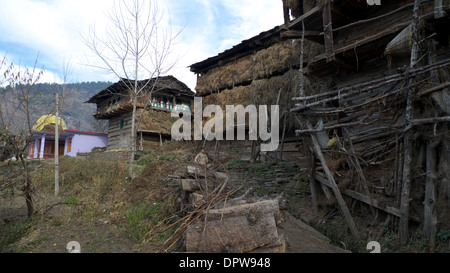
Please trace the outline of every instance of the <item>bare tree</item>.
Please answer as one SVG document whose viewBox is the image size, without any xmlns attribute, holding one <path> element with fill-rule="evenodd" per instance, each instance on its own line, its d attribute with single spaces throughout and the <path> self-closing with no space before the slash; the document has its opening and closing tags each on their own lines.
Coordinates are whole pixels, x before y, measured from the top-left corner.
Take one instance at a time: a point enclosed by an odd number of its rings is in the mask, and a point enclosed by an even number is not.
<svg viewBox="0 0 450 273">
<path fill-rule="evenodd" d="M 91 26 L 88 37 L 83 38 L 85 43 L 95 55 L 99 57 L 103 64 L 100 68 L 113 74 L 126 85 L 127 91 L 133 105 L 130 144 L 131 152 L 129 166 L 129 176 L 134 177 L 132 166 L 136 149 L 136 103 L 138 99 L 151 93 L 158 78 L 168 72 L 174 65 L 176 61 L 172 56 L 174 43 L 179 33 L 173 35 L 170 23 L 166 24 L 162 13 L 155 0 L 148 0 L 142 1 L 136 0 L 130 1 L 115 1 L 111 12 L 108 16 L 110 25 L 106 30 L 106 35 L 102 36 L 95 30 L 95 25 Z"/>
<path fill-rule="evenodd" d="M 28 166 L 27 155 L 28 145 L 32 138 L 33 133 L 32 116 L 35 111 L 34 102 L 39 99 L 41 93 L 34 87 L 44 72 L 36 68 L 38 57 L 33 67 L 15 67 L 13 63 L 9 64 L 2 76 L 2 82 L 9 84 L 6 88 L 2 90 L 2 95 L 0 103 L 0 136 L 7 147 L 10 147 L 11 151 L 17 160 L 19 160 L 23 169 L 22 173 L 24 178 L 20 188 L 24 195 L 27 207 L 27 211 L 28 217 L 32 217 L 35 211 L 32 197 L 33 185 L 32 180 Z M 25 122 L 13 123 L 18 117 Z M 2 65 L 7 64 L 6 57 L 3 60 Z M 15 185 L 0 185 L 8 187 Z"/>
</svg>

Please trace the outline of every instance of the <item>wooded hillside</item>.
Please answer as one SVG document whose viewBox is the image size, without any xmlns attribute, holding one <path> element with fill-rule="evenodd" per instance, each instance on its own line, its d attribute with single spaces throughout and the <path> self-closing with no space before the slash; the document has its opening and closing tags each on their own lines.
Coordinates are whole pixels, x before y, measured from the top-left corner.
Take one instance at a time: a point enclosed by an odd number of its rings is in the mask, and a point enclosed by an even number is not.
<svg viewBox="0 0 450 273">
<path fill-rule="evenodd" d="M 68 129 L 76 130 L 102 132 L 108 128 L 93 117 L 95 110 L 95 105 L 91 104 L 85 103 L 89 98 L 112 84 L 111 82 L 82 82 L 80 83 L 71 83 L 65 85 L 53 83 L 40 83 L 35 86 L 37 94 L 41 94 L 32 103 L 31 107 L 33 110 L 31 123 L 34 123 L 40 116 L 55 113 L 55 95 L 57 91 L 61 95 L 61 102 L 60 115 L 66 123 Z M 15 110 L 17 104 L 14 96 L 9 96 L 3 103 L 8 103 L 7 108 L 2 107 L 2 111 L 8 110 L 9 114 L 14 111 L 14 117 L 11 128 L 21 128 L 26 125 L 22 109 Z M 3 90 L 11 88 L 9 85 Z"/>
</svg>

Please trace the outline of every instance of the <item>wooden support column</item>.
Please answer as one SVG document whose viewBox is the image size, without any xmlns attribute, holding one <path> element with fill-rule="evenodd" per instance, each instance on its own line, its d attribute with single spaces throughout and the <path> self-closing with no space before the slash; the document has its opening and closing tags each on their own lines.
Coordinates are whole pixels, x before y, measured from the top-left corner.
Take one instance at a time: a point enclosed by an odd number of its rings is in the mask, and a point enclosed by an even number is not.
<svg viewBox="0 0 450 273">
<path fill-rule="evenodd" d="M 310 142 L 309 140 L 306 144 L 305 141 L 306 138 L 304 138 L 305 152 L 306 152 L 309 159 L 309 181 L 311 193 L 311 195 L 313 203 L 314 212 L 317 213 L 318 211 L 317 187 L 316 178 L 315 180 L 316 172 L 316 157 L 313 151 L 310 150 Z"/>
<path fill-rule="evenodd" d="M 412 146 L 413 130 L 408 130 L 404 137 L 404 159 L 402 180 L 402 188 L 400 204 L 400 209 L 401 215 L 399 223 L 399 233 L 400 241 L 404 246 L 407 243 L 409 230 L 409 206 L 410 198 L 411 176 L 411 167 L 413 144 Z M 413 42 L 411 51 L 410 68 L 412 70 L 417 62 L 419 53 L 418 36 L 419 10 L 420 2 L 419 0 L 415 0 L 413 12 L 413 19 L 412 28 Z M 415 80 L 412 76 L 408 80 L 405 120 L 406 128 L 410 126 L 413 119 L 413 96 L 415 91 L 414 84 Z"/>
<path fill-rule="evenodd" d="M 434 251 L 435 238 L 437 231 L 437 218 L 435 213 L 436 193 L 435 185 L 435 181 L 437 177 L 436 172 L 436 145 L 432 143 L 428 143 L 426 149 L 426 173 L 427 173 L 425 189 L 425 195 L 423 203 L 424 205 L 424 217 L 423 230 L 426 237 L 429 243 L 430 249 Z"/>
<path fill-rule="evenodd" d="M 332 29 L 331 5 L 331 1 L 327 1 L 327 3 L 323 6 L 322 10 L 323 22 L 324 37 L 325 49 L 326 57 L 327 55 L 326 61 L 329 62 L 335 60 L 334 43 Z"/>
<path fill-rule="evenodd" d="M 347 206 L 335 181 L 333 176 L 327 165 L 324 157 L 321 150 L 319 143 L 315 134 L 311 134 L 311 138 L 316 155 L 319 159 L 332 189 L 339 205 L 346 221 L 349 228 L 352 234 L 357 241 L 360 237 L 358 231 Z M 308 129 L 312 129 L 310 122 L 306 119 L 306 124 L 308 127 Z"/>
</svg>

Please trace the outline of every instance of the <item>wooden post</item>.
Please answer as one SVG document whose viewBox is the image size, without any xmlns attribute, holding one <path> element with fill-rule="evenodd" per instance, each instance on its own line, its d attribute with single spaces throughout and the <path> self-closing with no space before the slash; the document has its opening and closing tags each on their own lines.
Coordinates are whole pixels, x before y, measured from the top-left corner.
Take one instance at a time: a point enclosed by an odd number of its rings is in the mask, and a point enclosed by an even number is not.
<svg viewBox="0 0 450 273">
<path fill-rule="evenodd" d="M 299 95 L 300 97 L 304 97 L 304 89 L 303 70 L 304 51 L 304 37 L 305 31 L 304 22 L 302 19 L 302 35 L 300 47 L 300 53 L 299 72 Z"/>
<path fill-rule="evenodd" d="M 309 181 L 311 192 L 312 199 L 313 203 L 314 212 L 316 213 L 318 212 L 318 208 L 317 189 L 317 185 L 315 177 L 316 167 L 316 158 L 314 154 L 314 152 L 310 151 L 309 147 L 305 147 L 308 152 L 310 160 L 309 161 L 310 172 L 309 173 Z"/>
<path fill-rule="evenodd" d="M 423 202 L 424 206 L 424 223 L 423 230 L 426 237 L 429 243 L 430 249 L 434 253 L 434 248 L 435 238 L 437 230 L 437 218 L 435 213 L 435 209 L 436 198 L 435 194 L 436 164 L 436 145 L 433 145 L 433 143 L 428 143 L 426 149 L 426 173 L 427 173 L 425 189 L 425 197 Z"/>
<path fill-rule="evenodd" d="M 315 134 L 311 134 L 312 143 L 316 154 L 320 161 L 324 171 L 330 184 L 339 205 L 352 234 L 357 241 L 360 237 L 355 224 L 352 218 L 348 208 L 335 181 L 333 176 L 327 165 L 316 136 Z M 312 129 L 312 127 L 308 120 L 305 121 L 309 129 Z"/>
<path fill-rule="evenodd" d="M 285 0 L 283 0 L 283 10 L 284 24 L 287 26 L 290 22 L 289 7 L 286 5 Z"/>
<path fill-rule="evenodd" d="M 409 230 L 409 210 L 411 179 L 411 166 L 413 145 L 412 144 L 413 130 L 408 130 L 404 137 L 404 160 L 402 182 L 402 188 L 400 206 L 401 217 L 399 223 L 399 232 L 400 242 L 404 245 L 407 243 Z M 419 14 L 418 16 L 420 2 L 419 0 L 415 0 L 413 12 L 413 22 L 412 27 L 413 43 L 411 51 L 410 68 L 413 69 L 418 59 L 418 29 Z M 409 77 L 407 91 L 407 101 L 405 117 L 405 121 L 406 127 L 409 127 L 412 119 L 413 119 L 412 113 L 413 113 L 412 105 L 413 99 L 413 93 L 416 89 L 413 87 L 414 79 Z"/>
<path fill-rule="evenodd" d="M 323 7 L 322 11 L 323 21 L 324 38 L 325 46 L 325 52 L 327 57 L 326 61 L 329 62 L 335 60 L 334 44 L 333 37 L 332 27 L 331 8 L 331 1 L 326 1 L 326 3 Z"/>
<path fill-rule="evenodd" d="M 57 196 L 59 192 L 59 100 L 58 93 L 56 93 L 56 108 L 55 127 L 55 152 L 54 156 L 55 164 L 55 193 L 54 191 L 55 196 Z"/>
</svg>

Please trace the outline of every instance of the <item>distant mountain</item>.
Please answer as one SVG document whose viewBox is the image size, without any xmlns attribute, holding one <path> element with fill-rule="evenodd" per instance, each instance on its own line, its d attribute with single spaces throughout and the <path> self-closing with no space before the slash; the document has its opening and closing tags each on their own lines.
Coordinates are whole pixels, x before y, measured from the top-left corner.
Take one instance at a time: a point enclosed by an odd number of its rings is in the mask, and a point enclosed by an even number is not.
<svg viewBox="0 0 450 273">
<path fill-rule="evenodd" d="M 55 114 L 55 105 L 56 91 L 61 95 L 60 110 L 59 115 L 65 121 L 67 129 L 85 131 L 104 132 L 108 129 L 104 121 L 98 121 L 93 116 L 97 106 L 94 104 L 85 103 L 89 98 L 113 84 L 112 82 L 82 82 L 80 83 L 72 83 L 64 85 L 53 83 L 42 83 L 35 86 L 36 92 L 40 94 L 32 103 L 31 107 L 33 111 L 31 119 L 32 126 L 41 115 Z M 23 128 L 26 124 L 26 120 L 23 111 L 15 111 L 12 123 L 14 127 Z M 17 103 L 13 97 L 10 97 L 0 103 L 9 104 L 7 109 L 2 105 L 2 110 L 6 109 L 12 110 Z M 6 86 L 6 89 L 11 88 Z"/>
</svg>

